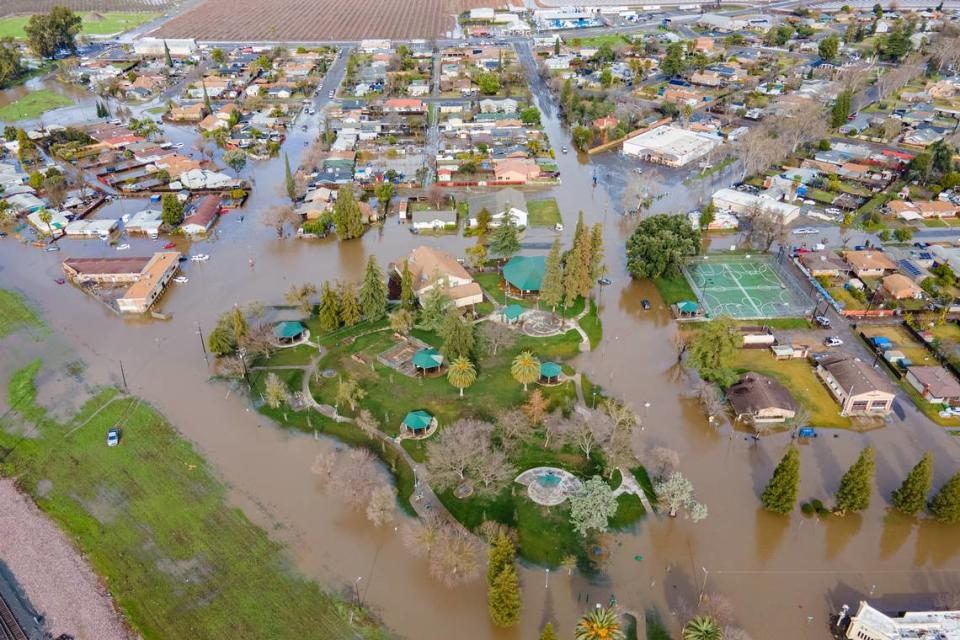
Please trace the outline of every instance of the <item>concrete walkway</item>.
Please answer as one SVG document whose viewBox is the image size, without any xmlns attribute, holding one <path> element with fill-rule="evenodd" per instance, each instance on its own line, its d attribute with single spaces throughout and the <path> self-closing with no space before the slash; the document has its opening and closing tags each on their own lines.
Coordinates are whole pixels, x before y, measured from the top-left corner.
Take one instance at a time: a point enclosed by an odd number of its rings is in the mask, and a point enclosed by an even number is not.
<svg viewBox="0 0 960 640">
<path fill-rule="evenodd" d="M 622 480 L 620 486 L 613 492 L 616 497 L 625 494 L 631 494 L 637 496 L 648 513 L 655 515 L 657 514 L 644 491 L 631 472 L 627 469 L 619 468 Z"/>
</svg>

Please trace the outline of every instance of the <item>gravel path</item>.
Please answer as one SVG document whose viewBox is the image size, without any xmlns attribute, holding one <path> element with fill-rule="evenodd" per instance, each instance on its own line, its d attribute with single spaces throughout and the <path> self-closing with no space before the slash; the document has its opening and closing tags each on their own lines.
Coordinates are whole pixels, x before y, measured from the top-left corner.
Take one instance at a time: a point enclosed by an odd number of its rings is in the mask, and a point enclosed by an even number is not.
<svg viewBox="0 0 960 640">
<path fill-rule="evenodd" d="M 31 499 L 18 491 L 11 479 L 0 479 L 0 557 L 10 569 L 34 607 L 46 617 L 48 629 L 54 637 L 62 633 L 70 634 L 78 640 L 126 640 L 137 637 L 128 632 L 99 579 L 83 557 L 78 554 L 68 539 L 52 521 L 35 506 Z"/>
</svg>

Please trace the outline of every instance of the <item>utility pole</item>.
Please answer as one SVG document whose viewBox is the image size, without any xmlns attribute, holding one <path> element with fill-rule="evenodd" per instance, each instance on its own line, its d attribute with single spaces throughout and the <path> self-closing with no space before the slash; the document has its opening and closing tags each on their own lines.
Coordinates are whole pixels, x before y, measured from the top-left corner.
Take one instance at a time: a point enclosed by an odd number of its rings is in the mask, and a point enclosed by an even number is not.
<svg viewBox="0 0 960 640">
<path fill-rule="evenodd" d="M 124 368 L 122 362 L 122 360 L 119 361 L 120 370 L 122 381 L 123 386 L 125 391 L 128 391 L 128 387 L 127 382 L 125 376 Z"/>
<path fill-rule="evenodd" d="M 205 342 L 203 335 L 201 326 L 198 321 L 195 322 L 197 330 L 197 334 L 199 335 L 200 341 L 206 364 L 209 365 L 208 353 L 207 352 Z"/>
</svg>

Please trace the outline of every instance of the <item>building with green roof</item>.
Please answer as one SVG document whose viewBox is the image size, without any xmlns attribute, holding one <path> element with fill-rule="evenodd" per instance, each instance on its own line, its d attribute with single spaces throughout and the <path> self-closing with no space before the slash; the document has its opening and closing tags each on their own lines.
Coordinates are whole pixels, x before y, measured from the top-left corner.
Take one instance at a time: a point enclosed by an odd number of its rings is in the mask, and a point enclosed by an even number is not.
<svg viewBox="0 0 960 640">
<path fill-rule="evenodd" d="M 418 372 L 428 372 L 438 370 L 443 364 L 443 357 L 436 348 L 430 347 L 416 351 L 411 359 L 412 363 Z"/>
<path fill-rule="evenodd" d="M 525 309 L 520 304 L 509 304 L 502 310 L 502 314 L 506 322 L 513 324 L 518 321 Z"/>
<path fill-rule="evenodd" d="M 290 344 L 295 343 L 301 340 L 306 332 L 306 328 L 300 321 L 284 321 L 276 324 L 273 329 L 273 335 L 277 342 L 281 344 Z"/>
<path fill-rule="evenodd" d="M 545 269 L 545 256 L 513 256 L 503 268 L 503 276 L 507 284 L 522 295 L 528 293 L 539 291 L 543 281 Z"/>
<path fill-rule="evenodd" d="M 545 384 L 554 384 L 558 382 L 562 373 L 561 365 L 554 362 L 543 362 L 540 366 L 540 383 Z"/>
<path fill-rule="evenodd" d="M 416 436 L 425 435 L 430 429 L 436 425 L 436 418 L 426 411 L 420 410 L 408 412 L 402 421 L 402 426 Z"/>
</svg>

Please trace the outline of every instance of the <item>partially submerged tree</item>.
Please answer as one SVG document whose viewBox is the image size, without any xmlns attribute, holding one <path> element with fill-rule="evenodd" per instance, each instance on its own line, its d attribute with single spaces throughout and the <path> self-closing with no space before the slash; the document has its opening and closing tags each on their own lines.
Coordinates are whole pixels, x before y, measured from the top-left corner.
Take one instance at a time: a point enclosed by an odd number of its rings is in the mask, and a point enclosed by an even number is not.
<svg viewBox="0 0 960 640">
<path fill-rule="evenodd" d="M 659 503 L 667 508 L 671 517 L 676 517 L 681 509 L 686 509 L 691 520 L 695 522 L 702 520 L 707 516 L 707 509 L 705 505 L 697 502 L 694 498 L 694 489 L 692 483 L 679 472 L 676 471 L 654 485 L 654 490 Z"/>
<path fill-rule="evenodd" d="M 931 453 L 926 453 L 916 465 L 910 471 L 899 488 L 892 493 L 892 504 L 895 509 L 907 515 L 916 515 L 926 506 L 927 496 L 932 488 L 933 476 L 933 457 Z"/>
<path fill-rule="evenodd" d="M 582 536 L 586 536 L 590 531 L 605 532 L 608 527 L 608 520 L 616 514 L 618 506 L 618 501 L 609 485 L 600 476 L 594 476 L 584 482 L 580 490 L 568 497 L 570 504 L 570 521 L 575 531 Z"/>
<path fill-rule="evenodd" d="M 862 450 L 857 460 L 843 476 L 836 494 L 836 502 L 835 509 L 840 512 L 853 512 L 865 510 L 869 507 L 872 493 L 872 485 L 875 465 L 873 448 L 868 446 Z"/>
<path fill-rule="evenodd" d="M 796 447 L 791 446 L 775 469 L 770 481 L 762 494 L 761 501 L 764 507 L 769 511 L 780 514 L 786 514 L 793 510 L 799 490 L 800 472 L 800 465 L 799 452 Z"/>
</svg>

